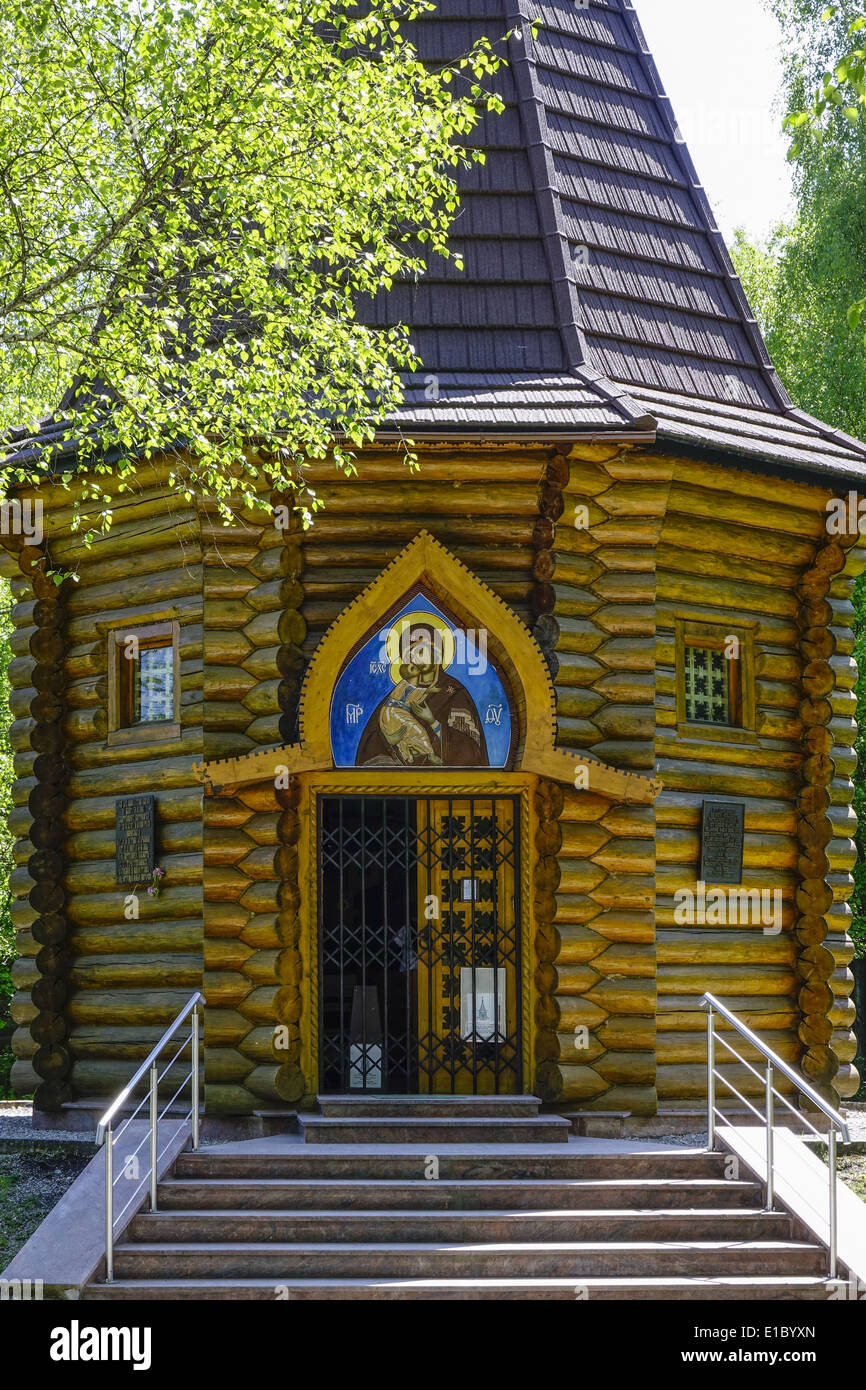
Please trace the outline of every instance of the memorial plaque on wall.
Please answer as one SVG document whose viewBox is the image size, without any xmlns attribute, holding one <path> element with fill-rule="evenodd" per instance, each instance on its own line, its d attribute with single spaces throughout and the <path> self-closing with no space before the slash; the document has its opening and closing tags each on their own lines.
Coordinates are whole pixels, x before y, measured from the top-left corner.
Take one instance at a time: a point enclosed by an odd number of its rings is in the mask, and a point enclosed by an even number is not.
<svg viewBox="0 0 866 1390">
<path fill-rule="evenodd" d="M 745 803 L 714 801 L 704 801 L 702 811 L 700 880 L 705 883 L 716 884 L 738 884 L 742 883 Z"/>
<path fill-rule="evenodd" d="M 116 799 L 116 881 L 118 885 L 135 885 L 149 882 L 155 865 L 154 852 L 154 820 L 155 798 L 152 794 Z"/>
</svg>

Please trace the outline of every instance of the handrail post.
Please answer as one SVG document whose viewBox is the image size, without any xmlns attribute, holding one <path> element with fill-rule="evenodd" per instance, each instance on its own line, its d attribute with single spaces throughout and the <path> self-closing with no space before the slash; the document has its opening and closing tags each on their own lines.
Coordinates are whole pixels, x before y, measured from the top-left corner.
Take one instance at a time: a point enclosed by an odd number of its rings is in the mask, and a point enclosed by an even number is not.
<svg viewBox="0 0 866 1390">
<path fill-rule="evenodd" d="M 829 1198 L 829 1256 L 830 1262 L 829 1279 L 837 1279 L 838 1245 L 837 1184 L 837 1136 L 835 1128 L 831 1123 L 828 1134 L 828 1158 L 830 1189 Z"/>
<path fill-rule="evenodd" d="M 707 1025 L 707 1081 L 708 1115 L 707 1127 L 708 1137 L 707 1146 L 709 1151 L 713 1152 L 715 1143 L 715 1048 L 714 1015 L 713 1008 L 709 1005 Z"/>
<path fill-rule="evenodd" d="M 110 1122 L 105 1133 L 105 1230 L 106 1252 L 106 1283 L 113 1282 L 113 1132 Z"/>
<path fill-rule="evenodd" d="M 158 1065 L 154 1063 L 150 1068 L 149 1089 L 149 1132 L 150 1170 L 150 1208 L 153 1213 L 157 1210 L 157 1176 L 158 1154 Z"/>
<path fill-rule="evenodd" d="M 772 1064 L 768 1062 L 766 1074 L 766 1156 L 767 1170 L 766 1193 L 766 1210 L 770 1213 L 774 1208 L 775 1199 L 774 1178 L 774 1090 L 773 1086 L 774 1078 L 774 1072 Z"/>
<path fill-rule="evenodd" d="M 199 1008 L 197 1004 L 192 1013 L 191 1046 L 192 1088 L 192 1150 L 197 1150 L 199 1146 Z"/>
<path fill-rule="evenodd" d="M 715 1011 L 766 1060 L 766 1175 L 767 1211 L 775 1210 L 774 1148 L 775 1144 L 774 1126 L 776 1093 L 774 1085 L 775 1074 L 782 1075 L 829 1120 L 828 1137 L 829 1203 L 829 1278 L 834 1281 L 838 1276 L 838 1189 L 837 1168 L 839 1135 L 846 1144 L 850 1139 L 850 1130 L 844 1116 L 830 1106 L 817 1090 L 808 1084 L 784 1059 L 767 1047 L 760 1037 L 745 1025 L 742 1020 L 711 993 L 706 991 L 701 997 L 700 1004 L 708 1009 L 707 1076 L 708 1111 L 708 1145 L 714 1148 L 716 1105 L 715 1031 L 714 1016 Z M 746 1100 L 747 1107 L 760 1119 L 759 1111 Z M 820 1131 L 807 1122 L 807 1127 L 820 1137 Z M 787 1105 L 785 1097 L 779 1093 L 778 1098 Z M 722 1084 L 734 1089 L 723 1077 Z M 761 1073 L 750 1067 L 756 1077 Z"/>
</svg>

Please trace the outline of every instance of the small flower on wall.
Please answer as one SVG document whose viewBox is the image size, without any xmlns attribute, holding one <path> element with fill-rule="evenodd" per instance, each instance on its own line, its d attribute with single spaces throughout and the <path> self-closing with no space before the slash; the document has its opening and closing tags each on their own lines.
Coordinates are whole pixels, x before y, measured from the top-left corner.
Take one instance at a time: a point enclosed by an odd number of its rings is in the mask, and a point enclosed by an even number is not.
<svg viewBox="0 0 866 1390">
<path fill-rule="evenodd" d="M 161 888 L 161 881 L 165 875 L 165 869 L 158 867 L 153 869 L 151 877 L 152 880 L 147 889 L 148 896 L 159 897 Z"/>
</svg>

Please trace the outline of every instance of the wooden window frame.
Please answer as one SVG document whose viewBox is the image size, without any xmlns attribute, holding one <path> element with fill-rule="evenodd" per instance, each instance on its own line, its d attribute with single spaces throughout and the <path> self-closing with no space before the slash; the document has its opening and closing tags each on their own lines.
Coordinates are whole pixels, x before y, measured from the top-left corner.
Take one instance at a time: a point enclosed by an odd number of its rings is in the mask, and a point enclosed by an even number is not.
<svg viewBox="0 0 866 1390">
<path fill-rule="evenodd" d="M 754 631 L 740 623 L 729 624 L 709 623 L 683 618 L 675 619 L 675 657 L 677 734 L 709 741 L 742 742 L 755 740 L 756 732 Z M 706 721 L 689 720 L 686 713 L 685 652 L 688 647 L 700 647 L 715 651 L 724 651 L 731 636 L 739 640 L 739 658 L 730 658 L 729 687 L 733 716 L 737 723 L 723 724 Z"/>
<path fill-rule="evenodd" d="M 106 742 L 110 746 L 144 744 L 181 738 L 180 700 L 181 696 L 180 684 L 179 623 L 176 619 L 143 626 L 130 624 L 110 630 L 107 635 L 108 689 L 108 730 Z M 171 719 L 137 724 L 131 722 L 131 686 L 126 686 L 122 677 L 123 648 L 129 636 L 136 636 L 140 648 L 171 646 L 173 673 L 173 710 Z"/>
</svg>

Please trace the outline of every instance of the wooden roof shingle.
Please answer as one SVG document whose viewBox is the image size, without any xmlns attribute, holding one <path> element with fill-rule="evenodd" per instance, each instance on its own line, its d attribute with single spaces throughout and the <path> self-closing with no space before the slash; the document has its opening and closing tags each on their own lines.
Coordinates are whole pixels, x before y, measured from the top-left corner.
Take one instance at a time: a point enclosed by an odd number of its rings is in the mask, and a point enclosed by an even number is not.
<svg viewBox="0 0 866 1390">
<path fill-rule="evenodd" d="M 438 0 L 435 11 L 408 24 L 408 36 L 424 58 L 452 61 L 483 34 L 494 41 L 515 30 L 505 52 L 507 63 L 493 80 L 507 108 L 501 116 L 485 115 L 470 139 L 485 149 L 486 162 L 460 174 L 461 208 L 453 232 L 465 265 L 461 274 L 437 257 L 417 286 L 398 285 L 361 311 L 370 323 L 408 323 L 425 372 L 441 382 L 435 403 L 409 383 L 404 407 L 393 426 L 425 433 L 470 427 L 496 432 L 524 424 L 537 433 L 657 430 L 658 437 L 779 463 L 794 469 L 866 479 L 866 447 L 795 409 L 774 369 L 691 160 L 630 0 L 542 0 Z"/>
</svg>

